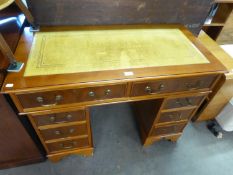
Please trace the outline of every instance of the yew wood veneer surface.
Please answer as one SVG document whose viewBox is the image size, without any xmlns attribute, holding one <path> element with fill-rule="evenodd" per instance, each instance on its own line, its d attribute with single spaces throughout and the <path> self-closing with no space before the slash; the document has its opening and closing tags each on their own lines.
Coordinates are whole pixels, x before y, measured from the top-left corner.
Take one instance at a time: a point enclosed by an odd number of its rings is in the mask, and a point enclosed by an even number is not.
<svg viewBox="0 0 233 175">
<path fill-rule="evenodd" d="M 58 86 L 62 87 L 75 86 L 84 86 L 87 84 L 95 84 L 100 82 L 104 83 L 109 82 L 120 82 L 133 81 L 141 79 L 150 79 L 154 77 L 168 77 L 171 75 L 179 75 L 183 74 L 188 75 L 202 73 L 206 72 L 210 73 L 219 72 L 221 73 L 226 71 L 225 67 L 222 66 L 219 62 L 189 31 L 183 27 L 179 25 L 119 25 L 115 26 L 97 26 L 75 27 L 54 27 L 42 28 L 41 31 L 56 31 L 79 30 L 101 30 L 122 29 L 147 28 L 154 29 L 158 28 L 160 29 L 173 28 L 180 29 L 184 34 L 192 43 L 193 45 L 197 47 L 208 60 L 211 63 L 190 65 L 174 66 L 169 66 L 140 68 L 128 69 L 114 70 L 100 71 L 79 73 L 65 74 L 61 74 L 42 76 L 37 76 L 23 77 L 25 68 L 19 73 L 11 73 L 7 76 L 2 89 L 3 92 L 16 92 L 32 90 L 56 88 Z M 30 50 L 33 38 L 33 34 L 28 31 L 26 28 L 24 34 L 21 38 L 15 53 L 16 58 L 26 64 L 27 60 Z M 134 72 L 129 76 L 125 76 L 125 72 Z M 12 88 L 6 87 L 7 84 L 13 84 Z"/>
<path fill-rule="evenodd" d="M 184 128 L 190 119 L 200 107 L 204 100 L 210 98 L 216 86 L 220 86 L 219 81 L 226 71 L 226 69 L 187 29 L 179 25 L 119 25 L 117 26 L 101 26 L 71 27 L 56 27 L 41 28 L 41 31 L 59 31 L 86 30 L 139 29 L 178 29 L 189 39 L 191 43 L 208 61 L 204 63 L 183 65 L 134 68 L 111 70 L 82 72 L 78 73 L 34 76 L 24 76 L 25 66 L 21 72 L 8 74 L 2 88 L 3 93 L 9 93 L 20 113 L 27 114 L 35 130 L 48 154 L 48 158 L 53 161 L 57 161 L 63 157 L 74 153 L 86 155 L 91 155 L 93 152 L 93 145 L 89 110 L 90 106 L 114 103 L 125 102 L 131 102 L 135 103 L 136 109 L 136 117 L 138 121 L 143 146 L 151 145 L 154 141 L 164 138 L 176 141 L 181 135 Z M 21 38 L 15 53 L 17 59 L 26 64 L 32 43 L 33 35 L 26 28 L 24 34 Z M 85 110 L 85 117 L 81 118 L 83 113 L 76 113 L 76 119 L 72 120 L 67 116 L 77 110 Z M 164 115 L 170 112 L 177 112 L 178 115 L 171 113 L 166 116 Z M 84 126 L 79 130 L 75 129 L 81 126 Z"/>
</svg>

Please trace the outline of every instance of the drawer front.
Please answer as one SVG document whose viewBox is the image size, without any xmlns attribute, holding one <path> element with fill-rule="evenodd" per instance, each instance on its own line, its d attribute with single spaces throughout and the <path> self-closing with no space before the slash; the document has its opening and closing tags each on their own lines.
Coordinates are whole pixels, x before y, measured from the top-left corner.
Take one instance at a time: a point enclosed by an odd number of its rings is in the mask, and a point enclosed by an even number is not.
<svg viewBox="0 0 233 175">
<path fill-rule="evenodd" d="M 85 121 L 86 119 L 85 112 L 84 110 L 80 110 L 78 111 L 66 112 L 50 114 L 35 116 L 32 115 L 35 122 L 37 126 L 41 126 L 55 124 L 71 122 L 81 121 Z"/>
<path fill-rule="evenodd" d="M 174 122 L 175 121 L 188 120 L 190 118 L 193 111 L 194 110 L 185 110 L 183 111 L 167 112 L 162 112 L 160 115 L 160 119 L 159 117 L 158 123 Z"/>
<path fill-rule="evenodd" d="M 158 94 L 175 92 L 188 91 L 195 90 L 199 90 L 207 88 L 210 88 L 217 76 L 215 75 L 208 75 L 208 76 L 188 77 L 182 78 L 158 80 L 146 82 L 142 82 L 136 83 L 133 84 L 133 88 L 131 94 L 131 96 L 140 96 Z"/>
<path fill-rule="evenodd" d="M 82 148 L 89 147 L 89 143 L 88 138 L 79 138 L 81 139 L 76 139 L 65 141 L 57 142 L 46 144 L 48 148 L 49 151 L 52 152 L 60 152 L 69 150 Z"/>
<path fill-rule="evenodd" d="M 168 99 L 165 103 L 163 109 L 167 109 L 178 108 L 182 107 L 195 106 L 199 105 L 202 100 L 205 97 L 201 96 L 196 96 L 192 97 L 185 97 L 172 99 Z"/>
<path fill-rule="evenodd" d="M 185 124 L 177 124 L 175 125 L 171 125 L 167 126 L 159 127 L 153 129 L 152 134 L 154 136 L 160 136 L 174 134 L 182 132 L 184 128 L 187 125 Z"/>
<path fill-rule="evenodd" d="M 124 97 L 125 96 L 126 84 L 119 84 L 117 85 L 101 86 L 97 87 L 83 88 L 76 89 L 62 90 L 54 91 L 42 92 L 34 93 L 22 94 L 18 94 L 17 96 L 21 103 L 23 107 L 23 108 L 44 107 L 48 107 L 66 104 L 83 102 L 87 101 L 100 100 L 116 98 Z"/>
<path fill-rule="evenodd" d="M 75 136 L 89 135 L 88 134 L 87 128 L 86 124 L 82 124 L 80 125 L 75 125 L 71 126 L 61 127 L 50 129 L 48 129 L 40 130 L 40 132 L 45 141 L 48 140 L 50 140 L 64 138 Z"/>
</svg>

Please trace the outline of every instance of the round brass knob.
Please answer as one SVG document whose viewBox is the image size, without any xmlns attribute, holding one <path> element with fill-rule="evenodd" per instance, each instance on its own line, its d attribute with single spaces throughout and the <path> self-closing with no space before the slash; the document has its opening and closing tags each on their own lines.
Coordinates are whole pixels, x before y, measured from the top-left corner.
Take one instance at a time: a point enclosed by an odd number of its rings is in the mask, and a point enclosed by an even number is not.
<svg viewBox="0 0 233 175">
<path fill-rule="evenodd" d="M 152 88 L 150 86 L 146 86 L 145 89 L 146 92 L 150 94 L 151 92 L 152 94 Z"/>
<path fill-rule="evenodd" d="M 60 135 L 62 133 L 58 130 L 57 129 L 54 133 L 57 135 Z"/>
<path fill-rule="evenodd" d="M 109 95 L 111 92 L 110 88 L 109 90 L 108 88 L 105 92 L 105 95 Z"/>
<path fill-rule="evenodd" d="M 72 119 L 73 116 L 70 114 L 69 113 L 66 117 L 67 121 L 68 120 Z"/>
<path fill-rule="evenodd" d="M 56 118 L 53 116 L 51 116 L 50 119 L 51 122 L 54 122 Z"/>
<path fill-rule="evenodd" d="M 87 94 L 91 97 L 94 97 L 95 95 L 96 94 L 92 91 L 91 91 Z"/>
</svg>

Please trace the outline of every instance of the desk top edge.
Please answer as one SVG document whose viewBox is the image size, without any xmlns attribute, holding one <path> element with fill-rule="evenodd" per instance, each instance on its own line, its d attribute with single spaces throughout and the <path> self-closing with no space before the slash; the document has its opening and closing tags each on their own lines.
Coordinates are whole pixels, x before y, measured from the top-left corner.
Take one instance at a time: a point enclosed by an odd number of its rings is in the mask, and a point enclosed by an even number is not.
<svg viewBox="0 0 233 175">
<path fill-rule="evenodd" d="M 182 25 L 116 25 L 110 26 L 74 26 L 70 27 L 66 26 L 56 27 L 42 27 L 41 31 L 78 30 L 86 30 L 127 29 L 140 29 L 157 28 L 161 29 L 172 28 L 180 29 L 185 35 L 205 56 L 210 62 L 210 64 L 184 65 L 186 66 L 173 66 L 159 67 L 132 69 L 122 70 L 104 71 L 87 73 L 71 74 L 65 74 L 44 76 L 26 77 L 23 76 L 25 68 L 18 73 L 9 73 L 6 78 L 4 84 L 2 88 L 2 92 L 7 93 L 22 91 L 32 89 L 36 89 L 41 88 L 46 86 L 49 87 L 64 85 L 76 84 L 78 86 L 79 84 L 88 83 L 99 82 L 124 81 L 138 79 L 149 78 L 172 75 L 190 74 L 190 75 L 194 74 L 217 73 L 223 73 L 227 72 L 226 68 L 202 45 L 197 38 Z M 20 61 L 27 62 L 27 59 L 33 38 L 32 32 L 31 34 L 26 28 L 22 35 L 15 53 L 16 58 Z M 134 72 L 134 76 L 128 77 L 123 76 L 123 72 L 130 72 L 128 71 Z M 7 83 L 15 85 L 11 88 L 6 88 Z M 94 79 L 90 79 L 91 74 L 96 76 Z"/>
</svg>

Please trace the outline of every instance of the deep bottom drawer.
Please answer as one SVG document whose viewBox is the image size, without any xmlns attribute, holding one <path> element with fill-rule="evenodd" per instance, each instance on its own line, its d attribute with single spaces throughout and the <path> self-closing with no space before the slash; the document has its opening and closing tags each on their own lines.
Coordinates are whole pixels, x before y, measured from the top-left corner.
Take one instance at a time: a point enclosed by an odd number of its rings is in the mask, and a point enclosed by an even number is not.
<svg viewBox="0 0 233 175">
<path fill-rule="evenodd" d="M 154 128 L 152 132 L 152 136 L 160 136 L 165 135 L 174 134 L 182 132 L 184 128 L 186 125 L 186 123 L 181 123 L 183 124 L 178 124 L 166 126 Z"/>
<path fill-rule="evenodd" d="M 89 147 L 89 142 L 88 137 L 83 138 L 64 141 L 51 143 L 48 143 L 47 146 L 50 152 L 60 152 L 68 150 L 76 149 L 80 148 Z"/>
</svg>

